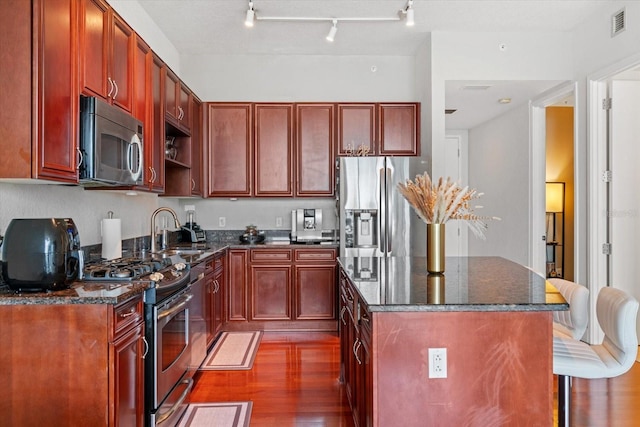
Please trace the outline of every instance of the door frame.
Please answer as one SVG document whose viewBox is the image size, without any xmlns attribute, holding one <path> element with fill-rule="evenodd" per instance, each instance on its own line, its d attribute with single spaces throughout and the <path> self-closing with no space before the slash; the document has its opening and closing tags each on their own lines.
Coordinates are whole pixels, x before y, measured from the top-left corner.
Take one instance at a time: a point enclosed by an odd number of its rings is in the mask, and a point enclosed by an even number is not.
<svg viewBox="0 0 640 427">
<path fill-rule="evenodd" d="M 458 176 L 451 176 L 449 168 L 450 164 L 448 158 L 446 158 L 445 169 L 445 176 L 451 177 L 454 181 L 465 185 L 469 185 L 468 180 L 468 130 L 445 130 L 445 143 L 453 143 L 450 141 L 455 141 L 458 151 L 457 162 Z M 469 228 L 460 221 L 448 222 L 447 230 L 450 230 L 450 226 L 456 227 L 458 238 L 455 240 L 457 249 L 446 256 L 455 256 L 468 256 L 468 234 Z M 449 244 L 446 248 L 450 248 Z"/>
<path fill-rule="evenodd" d="M 577 112 L 579 103 L 577 87 L 577 81 L 566 81 L 544 92 L 530 101 L 530 138 L 529 192 L 531 208 L 529 214 L 529 241 L 530 245 L 529 260 L 529 267 L 542 276 L 546 278 L 546 230 L 545 226 L 546 208 L 545 196 L 546 170 L 546 108 L 555 104 L 568 96 L 573 95 L 574 99 L 574 114 L 573 118 L 574 138 L 573 145 L 574 159 L 578 158 L 577 151 L 578 117 Z M 574 161 L 574 206 L 579 206 L 580 183 L 577 178 L 579 174 L 579 163 Z M 579 269 L 579 261 L 575 253 L 580 244 L 578 234 L 574 233 L 574 269 L 576 276 Z M 574 229 L 579 229 L 579 220 L 576 214 L 574 221 Z"/>
<path fill-rule="evenodd" d="M 587 340 L 591 343 L 600 343 L 604 337 L 603 333 L 597 322 L 596 305 L 597 295 L 601 289 L 608 286 L 608 281 L 606 263 L 606 256 L 602 252 L 602 246 L 606 241 L 608 205 L 607 207 L 606 188 L 602 180 L 602 173 L 607 169 L 606 156 L 608 131 L 607 122 L 607 111 L 602 108 L 602 100 L 608 96 L 608 81 L 617 75 L 632 68 L 640 66 L 640 54 L 636 54 L 606 67 L 599 71 L 587 77 L 587 103 L 588 171 L 588 198 L 589 202 L 587 210 L 588 219 L 587 246 L 588 269 L 587 274 L 590 293 L 590 324 L 587 333 Z"/>
</svg>

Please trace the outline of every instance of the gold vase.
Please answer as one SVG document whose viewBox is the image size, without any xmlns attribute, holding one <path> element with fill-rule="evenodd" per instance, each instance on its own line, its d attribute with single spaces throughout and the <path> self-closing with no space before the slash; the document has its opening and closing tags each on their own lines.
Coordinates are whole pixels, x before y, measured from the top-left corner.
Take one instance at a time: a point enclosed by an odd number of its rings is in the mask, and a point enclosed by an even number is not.
<svg viewBox="0 0 640 427">
<path fill-rule="evenodd" d="M 442 274 L 427 274 L 427 304 L 445 304 L 445 276 Z"/>
<path fill-rule="evenodd" d="M 445 270 L 445 223 L 440 223 L 438 224 L 427 224 L 426 246 L 427 266 L 427 271 L 430 273 L 443 273 Z"/>
</svg>

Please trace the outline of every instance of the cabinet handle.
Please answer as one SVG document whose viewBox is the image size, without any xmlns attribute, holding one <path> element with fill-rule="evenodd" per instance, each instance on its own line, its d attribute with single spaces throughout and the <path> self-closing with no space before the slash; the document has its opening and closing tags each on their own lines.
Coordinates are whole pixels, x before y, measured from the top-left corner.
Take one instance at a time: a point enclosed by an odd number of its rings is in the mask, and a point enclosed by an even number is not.
<svg viewBox="0 0 640 427">
<path fill-rule="evenodd" d="M 142 339 L 145 345 L 145 350 L 142 356 L 142 359 L 145 359 L 147 354 L 148 354 L 149 348 L 149 344 L 145 337 L 143 335 Z"/>
<path fill-rule="evenodd" d="M 340 313 L 340 319 L 345 326 L 346 326 L 346 321 L 344 319 L 344 314 L 346 310 L 346 306 L 343 306 Z"/>
<path fill-rule="evenodd" d="M 83 162 L 83 155 L 81 150 L 79 149 L 81 148 L 76 148 L 79 157 L 78 158 L 78 167 L 79 169 Z"/>
<path fill-rule="evenodd" d="M 175 413 L 175 412 L 183 403 L 189 394 L 193 384 L 193 378 L 187 378 L 178 384 L 187 384 L 185 390 L 180 396 L 175 404 L 166 412 L 156 417 L 156 426 L 157 426 L 163 423 Z"/>
<path fill-rule="evenodd" d="M 120 313 L 119 316 L 121 318 L 126 318 L 131 316 L 135 314 L 136 313 L 136 309 L 135 307 L 131 307 L 130 311 L 125 313 Z"/>
<path fill-rule="evenodd" d="M 155 183 L 157 176 L 154 168 L 153 167 L 149 167 L 151 173 L 151 177 L 150 181 L 151 183 Z"/>
<path fill-rule="evenodd" d="M 113 83 L 115 87 L 115 91 L 113 95 L 113 100 L 115 100 L 117 96 L 118 92 L 118 88 L 119 89 L 117 84 L 115 80 L 113 80 Z"/>
<path fill-rule="evenodd" d="M 181 106 L 179 106 L 180 112 L 180 119 L 181 121 L 184 117 L 184 111 Z"/>
<path fill-rule="evenodd" d="M 190 179 L 192 180 L 192 187 L 191 189 L 192 191 L 195 190 L 196 186 L 196 183 L 194 179 Z"/>
<path fill-rule="evenodd" d="M 358 350 L 361 345 L 361 343 L 357 338 L 353 346 L 353 352 L 356 359 L 359 365 L 363 364 L 362 363 L 362 362 L 358 356 Z"/>
<path fill-rule="evenodd" d="M 215 287 L 216 285 L 215 290 L 214 292 L 217 293 L 219 291 L 220 287 L 220 285 L 217 279 L 215 281 L 214 279 Z"/>
<path fill-rule="evenodd" d="M 107 98 L 111 97 L 111 95 L 114 89 L 114 85 L 112 80 L 109 76 L 108 78 L 109 86 L 109 91 L 107 95 Z"/>
<path fill-rule="evenodd" d="M 361 315 L 361 320 L 366 321 L 368 323 L 370 323 L 370 320 L 367 312 L 362 312 Z"/>
</svg>

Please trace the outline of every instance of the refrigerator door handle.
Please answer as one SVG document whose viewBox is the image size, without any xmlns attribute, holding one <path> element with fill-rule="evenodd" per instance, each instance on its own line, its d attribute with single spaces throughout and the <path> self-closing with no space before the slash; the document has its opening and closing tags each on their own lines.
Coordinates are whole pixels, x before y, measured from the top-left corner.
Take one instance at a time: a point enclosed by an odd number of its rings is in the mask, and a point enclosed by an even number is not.
<svg viewBox="0 0 640 427">
<path fill-rule="evenodd" d="M 392 168 L 385 168 L 386 173 L 385 182 L 385 204 L 384 208 L 385 212 L 385 241 L 386 249 L 384 254 L 388 256 L 392 250 L 392 240 L 390 234 L 391 233 L 390 226 L 391 222 L 389 208 L 390 210 L 390 197 L 392 189 L 391 186 L 392 181 L 391 177 L 392 173 Z"/>
<path fill-rule="evenodd" d="M 386 248 L 387 244 L 386 242 L 387 238 L 386 233 L 387 213 L 386 206 L 387 208 L 386 195 L 386 183 L 385 179 L 386 171 L 386 167 L 379 169 L 379 189 L 379 200 L 378 205 L 380 208 L 379 215 L 379 249 L 382 255 L 386 257 Z"/>
</svg>

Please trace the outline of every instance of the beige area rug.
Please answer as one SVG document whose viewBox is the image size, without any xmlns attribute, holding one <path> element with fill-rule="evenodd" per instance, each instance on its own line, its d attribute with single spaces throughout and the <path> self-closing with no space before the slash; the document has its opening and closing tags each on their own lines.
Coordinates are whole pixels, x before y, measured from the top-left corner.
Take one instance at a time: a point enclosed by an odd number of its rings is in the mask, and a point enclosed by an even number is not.
<svg viewBox="0 0 640 427">
<path fill-rule="evenodd" d="M 223 332 L 210 353 L 200 368 L 202 370 L 248 370 L 252 368 L 253 364 L 262 335 L 260 330 L 255 332 Z"/>
<path fill-rule="evenodd" d="M 186 411 L 180 421 L 177 427 L 248 427 L 250 423 L 250 419 L 252 407 L 252 402 L 247 402 L 202 403 L 189 404 Z"/>
</svg>

